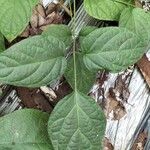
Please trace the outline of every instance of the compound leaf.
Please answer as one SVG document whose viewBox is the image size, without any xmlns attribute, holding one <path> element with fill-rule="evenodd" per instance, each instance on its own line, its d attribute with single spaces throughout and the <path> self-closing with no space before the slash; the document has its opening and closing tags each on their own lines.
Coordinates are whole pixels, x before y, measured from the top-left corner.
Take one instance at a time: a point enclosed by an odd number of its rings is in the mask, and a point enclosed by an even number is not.
<svg viewBox="0 0 150 150">
<path fill-rule="evenodd" d="M 21 110 L 19 110 L 0 118 L 0 150 L 51 150 L 53 149 L 51 145 L 51 143 L 48 136 L 47 127 L 47 123 L 49 115 L 46 113 L 41 112 L 37 110 L 25 109 Z"/>
<path fill-rule="evenodd" d="M 96 70 L 102 69 L 106 69 L 106 70 L 115 72 L 124 70 L 125 69 L 130 65 L 131 65 L 137 62 L 142 56 L 144 54 L 145 46 L 144 44 L 138 36 L 132 32 L 128 30 L 123 28 L 113 27 L 109 27 L 105 28 L 101 28 L 94 31 L 84 38 L 84 39 L 81 44 L 81 46 L 82 52 L 84 56 L 83 57 L 84 62 L 88 69 L 92 70 L 93 69 L 98 69 Z"/>
<path fill-rule="evenodd" d="M 123 9 L 129 5 L 133 3 L 133 0 L 84 0 L 84 7 L 87 12 L 90 16 L 94 16 L 92 17 L 102 20 L 119 20 L 120 15 Z"/>
<path fill-rule="evenodd" d="M 51 115 L 48 124 L 48 132 L 54 148 L 56 150 L 62 149 L 63 150 L 74 150 L 72 149 L 81 150 L 100 150 L 101 148 L 101 142 L 103 138 L 105 129 L 105 118 L 100 108 L 94 101 L 94 100 L 87 96 L 83 94 L 76 91 L 66 97 L 58 103 Z"/>
<path fill-rule="evenodd" d="M 94 82 L 96 79 L 96 72 L 88 70 L 84 64 L 82 56 L 80 53 L 76 53 L 76 66 L 77 70 L 76 75 L 77 79 L 76 80 L 77 84 L 77 88 L 79 91 L 87 94 L 91 88 L 94 83 Z M 67 80 L 73 89 L 74 89 L 74 84 L 75 82 L 73 76 L 74 72 L 73 63 L 73 59 L 72 57 L 68 60 L 68 64 L 65 74 L 65 76 Z"/>
<path fill-rule="evenodd" d="M 39 1 L 40 0 L 0 0 L 0 6 L 1 10 L 0 17 L 0 30 L 3 35 L 10 41 L 11 41 L 17 37 L 26 27 L 27 26 L 29 21 L 32 14 L 32 10 Z"/>
<path fill-rule="evenodd" d="M 147 45 L 147 49 L 146 49 L 147 51 L 150 47 L 150 20 L 149 22 L 150 18 L 150 14 L 149 12 L 145 12 L 143 9 L 137 8 L 131 9 L 133 8 L 126 8 L 122 13 L 120 18 L 119 25 L 121 27 L 127 28 L 128 29 L 136 33 L 141 39 L 142 40 L 146 43 L 144 44 Z"/>
<path fill-rule="evenodd" d="M 2 83 L 14 85 L 18 86 L 35 87 L 39 87 L 43 85 L 46 85 L 57 79 L 63 74 L 66 67 L 66 60 L 64 56 L 65 46 L 63 42 L 61 42 L 55 38 L 50 36 L 45 37 L 41 36 L 34 36 L 34 37 L 24 40 L 16 44 L 0 54 L 0 82 Z"/>
</svg>

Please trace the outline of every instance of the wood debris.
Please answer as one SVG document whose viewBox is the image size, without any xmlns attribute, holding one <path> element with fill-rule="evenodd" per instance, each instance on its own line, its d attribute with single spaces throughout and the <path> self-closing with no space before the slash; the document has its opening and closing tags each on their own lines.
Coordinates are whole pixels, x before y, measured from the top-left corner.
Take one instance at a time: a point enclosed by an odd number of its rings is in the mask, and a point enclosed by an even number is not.
<svg viewBox="0 0 150 150">
<path fill-rule="evenodd" d="M 102 150 L 114 150 L 114 148 L 112 144 L 110 143 L 109 139 L 105 137 L 104 142 L 104 149 Z"/>
<path fill-rule="evenodd" d="M 144 146 L 145 146 L 148 135 L 147 133 L 143 132 L 141 133 L 140 133 L 133 146 L 131 150 L 144 150 Z"/>
<path fill-rule="evenodd" d="M 150 61 L 148 59 L 146 55 L 144 55 L 139 61 L 137 64 L 137 65 L 139 68 L 141 72 L 149 87 L 150 87 Z"/>
<path fill-rule="evenodd" d="M 110 119 L 116 120 L 120 120 L 126 113 L 125 107 L 123 106 L 122 102 L 118 101 L 116 98 L 112 88 L 110 88 L 109 94 L 107 98 L 106 104 L 106 108 L 107 118 L 109 118 L 111 112 L 113 115 L 114 116 Z"/>
</svg>

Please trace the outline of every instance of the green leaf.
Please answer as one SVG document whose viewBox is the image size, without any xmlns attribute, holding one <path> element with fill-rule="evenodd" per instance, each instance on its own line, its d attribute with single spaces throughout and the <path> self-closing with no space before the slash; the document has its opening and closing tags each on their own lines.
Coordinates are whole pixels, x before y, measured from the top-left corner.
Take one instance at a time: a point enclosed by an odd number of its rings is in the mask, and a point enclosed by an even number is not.
<svg viewBox="0 0 150 150">
<path fill-rule="evenodd" d="M 127 8 L 122 12 L 120 19 L 119 24 L 120 27 L 124 27 L 136 33 L 141 39 L 142 40 L 146 43 L 144 44 L 147 45 L 147 51 L 150 47 L 150 14 L 149 12 L 145 12 L 145 11 L 139 8 L 133 8 L 135 9 Z"/>
<path fill-rule="evenodd" d="M 94 100 L 87 96 L 83 94 L 76 91 L 66 97 L 58 103 L 51 115 L 49 121 L 48 126 L 48 130 L 51 141 L 55 150 L 75 150 L 100 150 L 101 148 L 101 142 L 103 138 L 105 129 L 105 118 L 100 108 L 94 101 Z"/>
<path fill-rule="evenodd" d="M 0 34 L 0 52 L 4 51 L 5 49 L 5 45 L 4 38 L 2 34 Z"/>
<path fill-rule="evenodd" d="M 0 6 L 1 10 L 0 17 L 0 29 L 2 34 L 10 41 L 11 41 L 16 38 L 19 34 L 21 34 L 28 24 L 29 21 L 32 14 L 32 10 L 39 1 L 40 0 L 0 0 Z"/>
<path fill-rule="evenodd" d="M 83 58 L 81 54 L 80 53 L 76 53 L 76 66 L 77 70 L 76 74 L 77 80 L 76 79 L 77 84 L 77 88 L 79 91 L 87 94 L 91 88 L 94 83 L 94 82 L 96 79 L 96 72 L 88 70 L 84 64 L 83 62 Z M 72 57 L 68 60 L 68 64 L 65 74 L 65 76 L 67 80 L 73 89 L 74 89 L 74 84 L 75 82 L 73 76 L 74 72 L 73 63 L 73 59 Z"/>
<path fill-rule="evenodd" d="M 123 9 L 129 5 L 131 5 L 133 2 L 133 0 L 84 0 L 84 7 L 87 12 L 89 15 L 94 17 L 95 18 L 102 20 L 119 20 L 120 15 Z"/>
<path fill-rule="evenodd" d="M 71 47 L 72 39 L 72 34 L 70 28 L 66 25 L 51 25 L 46 29 L 48 30 L 45 30 L 42 34 L 42 35 L 47 36 L 53 36 L 61 41 L 63 41 L 65 44 L 67 49 L 70 45 Z"/>
<path fill-rule="evenodd" d="M 127 68 L 128 66 L 133 64 L 137 62 L 142 56 L 144 54 L 145 46 L 139 37 L 135 34 L 126 29 L 122 28 L 114 27 L 108 27 L 106 28 L 101 28 L 94 31 L 90 34 L 82 41 L 81 46 L 82 52 L 84 56 L 83 57 L 84 62 L 88 69 L 92 70 L 93 69 L 97 69 L 97 70 L 101 69 L 105 69 L 109 71 L 113 71 L 114 72 L 123 70 Z"/>
<path fill-rule="evenodd" d="M 66 60 L 64 56 L 65 47 L 64 43 L 59 41 L 55 38 L 50 36 L 45 37 L 41 36 L 34 36 L 34 37 L 24 40 L 16 44 L 0 54 L 0 82 L 2 83 L 14 85 L 18 86 L 35 87 L 41 87 L 39 86 L 50 84 L 53 80 L 57 80 L 64 72 L 66 67 Z"/>
<path fill-rule="evenodd" d="M 46 113 L 41 112 L 37 110 L 25 109 L 24 110 L 20 110 L 16 111 L 15 112 L 0 118 L 0 150 L 51 150 L 53 149 L 51 145 L 51 143 L 48 136 L 47 127 L 47 123 L 49 115 Z"/>
<path fill-rule="evenodd" d="M 80 42 L 88 35 L 92 32 L 98 28 L 94 26 L 85 26 L 87 27 L 83 27 L 80 32 L 79 34 L 79 38 Z"/>
</svg>

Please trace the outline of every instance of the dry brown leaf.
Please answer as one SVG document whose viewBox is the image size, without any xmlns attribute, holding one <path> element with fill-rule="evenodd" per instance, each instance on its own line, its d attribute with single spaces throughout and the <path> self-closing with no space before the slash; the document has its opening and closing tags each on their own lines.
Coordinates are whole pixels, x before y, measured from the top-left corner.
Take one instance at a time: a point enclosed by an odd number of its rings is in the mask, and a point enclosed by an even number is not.
<svg viewBox="0 0 150 150">
<path fill-rule="evenodd" d="M 116 108 L 119 104 L 119 102 L 115 99 L 110 96 L 112 95 L 109 95 L 107 99 L 107 104 L 108 104 L 107 108 L 107 112 L 110 113 L 111 111 L 116 109 Z"/>
<path fill-rule="evenodd" d="M 114 112 L 114 120 L 120 120 L 124 115 L 125 117 L 126 112 L 125 109 L 123 105 L 122 104 L 122 107 L 120 103 L 115 109 Z"/>
<path fill-rule="evenodd" d="M 141 8 L 142 8 L 142 4 L 138 1 L 140 0 L 135 0 L 135 6 Z"/>
<path fill-rule="evenodd" d="M 46 16 L 50 14 L 58 9 L 57 5 L 53 3 L 51 3 L 51 5 L 50 3 L 46 9 Z"/>
<path fill-rule="evenodd" d="M 143 132 L 141 133 L 140 133 L 133 146 L 131 150 L 144 150 L 144 148 L 148 135 L 147 133 Z"/>
<path fill-rule="evenodd" d="M 112 144 L 110 143 L 109 139 L 105 137 L 104 142 L 104 150 L 114 150 L 114 148 Z"/>
<path fill-rule="evenodd" d="M 31 17 L 30 21 L 30 25 L 28 25 L 28 26 L 24 32 L 19 36 L 23 37 L 27 37 L 37 35 L 42 33 L 42 31 L 43 31 L 47 28 L 49 24 L 58 24 L 62 23 L 62 17 L 58 12 L 57 7 L 54 7 L 55 4 L 51 3 L 48 7 L 46 13 L 46 9 L 40 4 L 39 3 L 33 11 L 32 17 Z"/>
<path fill-rule="evenodd" d="M 139 68 L 146 81 L 150 88 L 150 62 L 147 57 L 148 56 L 144 55 L 137 64 L 137 65 Z"/>
<path fill-rule="evenodd" d="M 106 106 L 107 118 L 109 118 L 109 115 L 112 111 L 113 113 L 113 119 L 116 120 L 120 120 L 126 113 L 125 109 L 123 105 L 119 100 L 118 102 L 115 96 L 115 93 L 113 92 L 113 88 L 110 88 L 106 103 Z"/>
<path fill-rule="evenodd" d="M 53 24 L 57 24 L 62 23 L 62 16 L 58 13 L 54 12 L 50 14 L 46 17 L 46 20 L 44 25 Z"/>
<path fill-rule="evenodd" d="M 38 11 L 37 13 L 36 9 L 34 9 L 33 12 L 32 16 L 30 20 L 31 27 L 33 28 L 37 28 L 38 26 Z"/>
<path fill-rule="evenodd" d="M 40 15 L 41 16 L 44 18 L 46 17 L 45 8 L 40 4 L 38 5 L 37 5 L 36 9 L 37 11 Z"/>
<path fill-rule="evenodd" d="M 29 36 L 29 26 L 26 27 L 26 28 L 20 36 L 20 37 L 24 37 L 25 38 Z"/>
</svg>

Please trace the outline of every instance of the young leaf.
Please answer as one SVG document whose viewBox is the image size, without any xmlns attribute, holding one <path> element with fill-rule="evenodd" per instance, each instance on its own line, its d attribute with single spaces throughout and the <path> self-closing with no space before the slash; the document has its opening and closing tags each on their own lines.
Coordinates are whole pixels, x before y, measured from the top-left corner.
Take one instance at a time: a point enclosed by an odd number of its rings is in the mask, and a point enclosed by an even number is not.
<svg viewBox="0 0 150 150">
<path fill-rule="evenodd" d="M 84 7 L 87 12 L 89 15 L 94 17 L 95 18 L 102 20 L 119 20 L 120 15 L 122 10 L 129 5 L 133 3 L 133 0 L 84 0 Z"/>
<path fill-rule="evenodd" d="M 10 114 L 0 118 L 0 150 L 42 150 L 40 149 L 47 150 L 51 150 L 53 149 L 51 145 L 51 143 L 48 136 L 47 127 L 48 115 L 49 114 L 38 111 L 38 110 L 25 109 L 23 110 L 19 110 L 14 112 Z"/>
<path fill-rule="evenodd" d="M 150 47 L 150 14 L 149 12 L 145 12 L 143 9 L 137 8 L 131 9 L 133 8 L 126 8 L 122 13 L 120 18 L 119 25 L 120 27 L 124 27 L 136 33 L 141 39 L 142 40 L 146 43 L 144 44 L 147 45 L 147 51 Z"/>
<path fill-rule="evenodd" d="M 72 34 L 70 28 L 66 25 L 50 25 L 47 30 L 45 30 L 42 34 L 42 35 L 47 36 L 53 36 L 61 41 L 63 41 L 65 43 L 66 47 L 67 47 L 71 46 L 72 40 Z"/>
<path fill-rule="evenodd" d="M 84 39 L 81 44 L 82 52 L 84 56 L 83 57 L 84 62 L 88 69 L 92 70 L 93 69 L 97 69 L 97 70 L 101 69 L 105 69 L 109 71 L 113 71 L 114 72 L 123 70 L 127 68 L 128 66 L 133 64 L 137 62 L 142 56 L 144 52 L 145 48 L 145 46 L 139 37 L 135 34 L 126 29 L 122 28 L 114 27 L 109 27 L 105 28 L 101 28 L 94 31 L 86 37 Z"/>
<path fill-rule="evenodd" d="M 104 134 L 105 126 L 105 118 L 100 108 L 94 101 L 94 100 L 87 96 L 83 94 L 76 91 L 66 97 L 58 103 L 51 115 L 48 124 L 48 132 L 54 148 L 56 150 L 62 149 L 63 150 L 74 150 L 72 149 L 81 150 L 100 150 L 101 148 L 101 142 L 103 138 Z"/>
<path fill-rule="evenodd" d="M 76 74 L 77 80 L 77 88 L 79 91 L 87 94 L 94 83 L 94 82 L 96 78 L 96 72 L 88 70 L 84 64 L 83 61 L 82 55 L 80 53 L 76 53 L 76 64 L 77 70 Z M 74 88 L 74 81 L 75 83 L 73 76 L 72 76 L 74 71 L 73 64 L 73 59 L 72 57 L 68 60 L 68 64 L 65 74 L 65 76 L 67 80 L 68 81 L 72 88 Z"/>
<path fill-rule="evenodd" d="M 0 34 L 0 52 L 4 51 L 5 49 L 5 47 L 4 38 L 2 34 Z"/>
<path fill-rule="evenodd" d="M 83 27 L 80 32 L 79 35 L 79 40 L 80 42 L 88 35 L 92 32 L 98 28 L 94 26 L 85 26 L 87 27 Z"/>
<path fill-rule="evenodd" d="M 63 74 L 66 67 L 66 60 L 64 56 L 65 47 L 64 43 L 59 41 L 55 38 L 50 36 L 45 37 L 41 36 L 35 36 L 31 38 L 29 38 L 18 43 L 11 47 L 7 50 L 0 54 L 0 82 L 2 83 L 14 85 L 18 86 L 35 87 L 39 87 L 43 85 L 46 85 L 50 83 L 58 78 Z"/>
<path fill-rule="evenodd" d="M 0 29 L 2 34 L 10 41 L 12 41 L 14 39 L 24 30 L 28 23 L 32 14 L 32 10 L 35 5 L 40 1 L 38 0 L 0 0 L 0 6 L 1 10 L 0 17 Z"/>
</svg>

